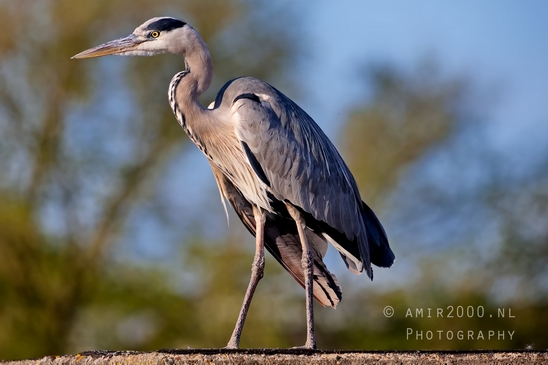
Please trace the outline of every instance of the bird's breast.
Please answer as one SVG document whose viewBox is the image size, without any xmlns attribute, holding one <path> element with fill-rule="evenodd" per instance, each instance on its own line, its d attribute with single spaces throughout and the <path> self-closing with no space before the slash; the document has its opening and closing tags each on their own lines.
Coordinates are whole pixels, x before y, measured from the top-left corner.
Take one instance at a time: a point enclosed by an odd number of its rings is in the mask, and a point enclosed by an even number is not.
<svg viewBox="0 0 548 365">
<path fill-rule="evenodd" d="M 226 138 L 226 134 L 224 138 L 220 138 L 218 142 L 210 146 L 208 142 L 206 147 L 208 152 L 210 161 L 217 166 L 248 201 L 267 211 L 273 211 L 268 196 L 268 186 L 260 180 L 251 166 L 243 149 L 238 139 L 234 135 L 234 138 Z"/>
</svg>

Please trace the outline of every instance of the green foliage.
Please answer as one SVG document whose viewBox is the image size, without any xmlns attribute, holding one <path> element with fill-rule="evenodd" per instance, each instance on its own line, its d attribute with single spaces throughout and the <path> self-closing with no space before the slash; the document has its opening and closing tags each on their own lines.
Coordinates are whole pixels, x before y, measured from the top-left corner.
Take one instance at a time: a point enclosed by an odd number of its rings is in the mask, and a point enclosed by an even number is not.
<svg viewBox="0 0 548 365">
<path fill-rule="evenodd" d="M 394 189 L 406 167 L 413 164 L 432 148 L 442 142 L 452 132 L 459 120 L 457 108 L 465 91 L 463 80 L 441 80 L 433 64 L 424 63 L 410 76 L 393 67 L 382 65 L 371 68 L 364 76 L 371 80 L 373 98 L 365 107 L 353 110 L 350 114 L 344 133 L 349 165 L 354 174 L 363 193 L 364 201 L 373 202 L 381 195 Z"/>
</svg>

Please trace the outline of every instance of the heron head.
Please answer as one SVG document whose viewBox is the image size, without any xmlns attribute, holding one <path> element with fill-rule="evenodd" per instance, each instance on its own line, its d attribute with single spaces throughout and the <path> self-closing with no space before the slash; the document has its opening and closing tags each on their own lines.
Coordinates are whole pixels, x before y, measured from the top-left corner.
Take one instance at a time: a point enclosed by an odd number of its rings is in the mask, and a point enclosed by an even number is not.
<svg viewBox="0 0 548 365">
<path fill-rule="evenodd" d="M 128 36 L 113 40 L 92 48 L 86 50 L 72 57 L 73 58 L 89 58 L 110 55 L 135 56 L 151 56 L 168 52 L 173 53 L 184 53 L 185 40 L 188 39 L 187 33 L 196 33 L 192 27 L 183 21 L 169 17 L 157 17 L 149 20 L 137 27 L 133 33 Z"/>
</svg>

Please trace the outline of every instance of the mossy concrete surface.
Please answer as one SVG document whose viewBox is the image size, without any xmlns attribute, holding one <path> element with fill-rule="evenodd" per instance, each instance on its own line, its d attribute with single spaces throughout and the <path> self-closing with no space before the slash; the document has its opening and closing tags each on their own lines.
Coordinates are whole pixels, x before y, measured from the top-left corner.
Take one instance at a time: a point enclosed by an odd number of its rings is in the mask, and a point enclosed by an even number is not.
<svg viewBox="0 0 548 365">
<path fill-rule="evenodd" d="M 153 364 L 167 365 L 190 364 L 196 365 L 207 364 L 273 364 L 295 365 L 308 364 L 335 364 L 339 365 L 350 364 L 485 364 L 548 364 L 548 351 L 472 351 L 468 352 L 442 351 L 334 351 L 288 349 L 275 349 L 230 350 L 222 349 L 189 349 L 187 350 L 162 350 L 154 352 L 112 351 L 91 351 L 72 355 L 50 356 L 39 359 L 11 361 L 0 361 L 0 364 L 27 365 L 76 365 Z"/>
</svg>

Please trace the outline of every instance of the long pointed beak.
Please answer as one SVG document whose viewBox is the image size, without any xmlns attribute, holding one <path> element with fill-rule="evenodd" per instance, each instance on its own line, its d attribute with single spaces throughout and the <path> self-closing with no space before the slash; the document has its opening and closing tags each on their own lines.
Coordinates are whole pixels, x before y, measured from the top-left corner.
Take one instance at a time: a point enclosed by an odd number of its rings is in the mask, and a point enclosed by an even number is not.
<svg viewBox="0 0 548 365">
<path fill-rule="evenodd" d="M 71 57 L 71 59 L 77 59 L 99 57 L 109 55 L 115 55 L 134 50 L 139 44 L 143 43 L 146 39 L 133 34 L 122 38 L 121 38 L 107 42 L 95 47 L 86 50 Z"/>
</svg>

